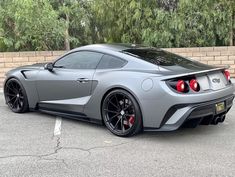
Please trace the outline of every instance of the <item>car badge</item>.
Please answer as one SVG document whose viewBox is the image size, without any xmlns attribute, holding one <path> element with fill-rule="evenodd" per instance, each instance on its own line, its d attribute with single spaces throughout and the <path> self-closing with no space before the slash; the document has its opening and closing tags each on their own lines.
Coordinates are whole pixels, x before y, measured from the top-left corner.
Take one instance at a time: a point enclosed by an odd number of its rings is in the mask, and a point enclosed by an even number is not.
<svg viewBox="0 0 235 177">
<path fill-rule="evenodd" d="M 220 79 L 219 78 L 215 78 L 211 80 L 213 81 L 211 82 L 216 83 L 220 83 Z"/>
</svg>

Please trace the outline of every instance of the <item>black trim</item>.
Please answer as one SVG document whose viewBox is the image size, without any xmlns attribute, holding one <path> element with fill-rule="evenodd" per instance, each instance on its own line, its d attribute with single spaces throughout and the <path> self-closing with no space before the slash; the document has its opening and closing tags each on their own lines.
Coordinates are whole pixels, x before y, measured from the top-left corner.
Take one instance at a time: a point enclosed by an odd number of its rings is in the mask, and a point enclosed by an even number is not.
<svg viewBox="0 0 235 177">
<path fill-rule="evenodd" d="M 97 67 L 99 64 L 104 55 L 109 55 L 125 61 L 125 64 L 120 68 L 123 68 L 128 62 L 127 60 L 116 55 L 111 54 L 107 52 L 103 52 L 95 50 L 87 49 L 80 49 L 82 50 L 70 51 L 67 53 L 61 56 L 54 61 L 52 62 L 53 66 L 57 63 L 56 62 L 71 54 L 81 52 L 91 52 L 103 54 L 103 55 L 100 59 L 98 63 L 94 69 L 95 71 L 97 68 Z M 113 68 L 116 69 L 120 69 L 118 68 Z"/>
<path fill-rule="evenodd" d="M 226 114 L 230 109 L 233 103 L 233 100 L 235 96 L 234 94 L 227 96 L 222 98 L 210 101 L 198 103 L 192 103 L 180 104 L 172 106 L 166 113 L 161 123 L 159 128 L 146 127 L 143 129 L 148 130 L 160 129 L 162 126 L 166 125 L 165 124 L 177 110 L 178 109 L 189 106 L 191 106 L 191 109 L 186 113 L 186 117 L 185 121 L 189 119 L 193 119 L 200 118 L 211 115 L 214 116 L 221 114 Z M 215 106 L 213 106 L 217 103 L 222 102 L 225 101 L 225 111 L 221 113 L 221 112 L 217 114 L 215 111 Z"/>
<path fill-rule="evenodd" d="M 166 113 L 160 125 L 161 128 L 169 119 L 177 110 L 178 105 L 177 107 L 177 105 L 173 106 L 166 112 Z"/>
<path fill-rule="evenodd" d="M 63 110 L 63 112 L 55 109 L 51 109 L 43 107 L 39 107 L 38 109 L 41 113 L 42 112 L 53 115 L 69 118 L 78 120 L 82 121 L 89 122 L 97 124 L 103 124 L 102 121 L 103 120 L 100 120 L 88 117 L 84 114 L 83 113 L 68 111 L 64 112 Z"/>
<path fill-rule="evenodd" d="M 21 73 L 25 79 L 28 79 L 26 75 L 25 76 L 25 72 L 29 71 L 31 70 L 21 70 Z"/>
</svg>

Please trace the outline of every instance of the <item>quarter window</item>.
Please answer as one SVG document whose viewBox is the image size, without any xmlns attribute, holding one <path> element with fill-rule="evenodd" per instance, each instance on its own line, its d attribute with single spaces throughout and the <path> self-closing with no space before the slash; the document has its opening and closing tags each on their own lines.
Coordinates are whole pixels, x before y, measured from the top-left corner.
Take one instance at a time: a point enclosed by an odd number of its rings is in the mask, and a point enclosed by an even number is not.
<svg viewBox="0 0 235 177">
<path fill-rule="evenodd" d="M 97 67 L 97 69 L 109 69 L 120 68 L 124 66 L 126 62 L 125 60 L 112 56 L 108 55 L 104 55 L 101 60 Z"/>
<path fill-rule="evenodd" d="M 103 55 L 104 54 L 93 52 L 86 51 L 83 51 L 79 52 L 75 52 L 67 55 L 56 62 L 54 66 L 68 69 L 95 69 L 100 60 Z"/>
</svg>

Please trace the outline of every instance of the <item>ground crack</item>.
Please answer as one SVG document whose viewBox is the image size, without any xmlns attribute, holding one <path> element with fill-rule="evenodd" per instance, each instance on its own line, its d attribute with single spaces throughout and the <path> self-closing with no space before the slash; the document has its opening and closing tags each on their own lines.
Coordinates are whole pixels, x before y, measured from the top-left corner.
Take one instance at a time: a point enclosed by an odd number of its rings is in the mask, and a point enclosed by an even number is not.
<svg viewBox="0 0 235 177">
<path fill-rule="evenodd" d="M 56 142 L 56 146 L 54 148 L 54 152 L 49 153 L 40 155 L 14 155 L 4 156 L 0 157 L 0 159 L 4 159 L 18 157 L 30 157 L 39 158 L 39 160 L 57 161 L 61 162 L 62 163 L 68 168 L 68 164 L 66 163 L 65 159 L 59 159 L 55 157 L 56 158 L 51 158 L 49 157 L 56 154 L 61 150 L 78 150 L 83 151 L 88 153 L 88 155 L 86 157 L 90 156 L 92 152 L 91 151 L 96 149 L 100 149 L 116 147 L 124 145 L 131 143 L 131 141 L 126 142 L 113 145 L 101 146 L 97 146 L 89 148 L 85 149 L 87 148 L 73 147 L 62 147 L 61 144 L 60 137 L 57 137 Z"/>
<path fill-rule="evenodd" d="M 37 155 L 32 155 L 28 154 L 24 155 L 14 155 L 4 156 L 0 156 L 0 159 L 14 158 L 17 157 L 28 157 L 39 158 L 39 160 L 51 160 L 58 161 L 62 163 L 68 168 L 68 166 L 64 159 L 50 158 L 46 158 L 49 157 L 58 153 L 58 151 L 62 149 L 62 147 L 60 145 L 60 137 L 57 137 L 56 142 L 56 146 L 54 148 L 54 152 L 49 153 L 45 154 Z"/>
<path fill-rule="evenodd" d="M 95 149 L 101 149 L 115 147 L 127 144 L 131 143 L 129 142 L 123 142 L 125 143 L 114 144 L 116 145 L 102 146 L 98 146 L 92 147 L 87 149 L 78 147 L 62 147 L 62 149 L 73 150 L 78 150 L 88 152 L 88 155 L 86 157 L 90 156 L 91 155 L 91 151 Z"/>
</svg>

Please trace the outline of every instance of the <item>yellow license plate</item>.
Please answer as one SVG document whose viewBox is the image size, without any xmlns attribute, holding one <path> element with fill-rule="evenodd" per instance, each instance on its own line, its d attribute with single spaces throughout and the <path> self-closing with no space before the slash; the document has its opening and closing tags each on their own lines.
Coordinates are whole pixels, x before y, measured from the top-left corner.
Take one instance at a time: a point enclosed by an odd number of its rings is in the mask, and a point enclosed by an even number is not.
<svg viewBox="0 0 235 177">
<path fill-rule="evenodd" d="M 218 112 L 216 113 L 221 112 L 225 110 L 225 103 L 223 102 L 219 103 L 218 103 L 214 106 L 216 106 L 216 112 Z"/>
</svg>

